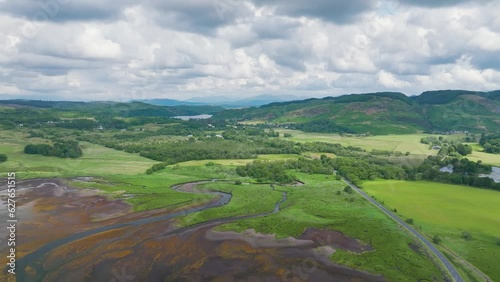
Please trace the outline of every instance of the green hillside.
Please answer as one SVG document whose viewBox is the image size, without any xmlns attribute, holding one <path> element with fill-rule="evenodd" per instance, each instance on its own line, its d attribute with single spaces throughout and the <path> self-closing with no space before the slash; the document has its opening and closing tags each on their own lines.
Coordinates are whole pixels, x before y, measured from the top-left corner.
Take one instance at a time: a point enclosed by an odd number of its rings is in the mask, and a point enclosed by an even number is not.
<svg viewBox="0 0 500 282">
<path fill-rule="evenodd" d="M 42 110 L 46 110 L 45 112 L 52 113 L 59 112 L 71 114 L 72 113 L 85 114 L 89 116 L 129 117 L 162 117 L 185 116 L 204 114 L 212 114 L 216 112 L 224 110 L 224 108 L 219 106 L 198 106 L 184 105 L 167 107 L 148 104 L 140 102 L 130 102 L 126 103 L 102 101 L 104 102 L 82 102 L 60 101 L 19 100 L 0 100 L 0 106 L 18 109 L 23 111 L 30 110 L 38 112 L 43 112 Z"/>
<path fill-rule="evenodd" d="M 335 132 L 385 134 L 406 134 L 421 131 L 451 131 L 494 132 L 500 130 L 500 91 L 492 92 L 479 92 L 460 90 L 448 90 L 426 92 L 416 97 L 409 97 L 401 93 L 384 92 L 359 95 L 349 95 L 319 99 L 311 99 L 281 103 L 275 103 L 256 108 L 223 111 L 216 114 L 215 118 L 239 120 L 261 120 L 274 123 L 287 124 L 293 128 L 309 132 Z"/>
</svg>

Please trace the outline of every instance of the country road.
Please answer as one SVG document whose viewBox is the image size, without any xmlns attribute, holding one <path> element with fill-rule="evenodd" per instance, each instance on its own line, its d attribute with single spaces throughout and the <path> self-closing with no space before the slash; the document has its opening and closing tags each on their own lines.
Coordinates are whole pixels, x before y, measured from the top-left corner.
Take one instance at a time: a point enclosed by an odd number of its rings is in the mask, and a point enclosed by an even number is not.
<svg viewBox="0 0 500 282">
<path fill-rule="evenodd" d="M 408 224 L 391 211 L 386 208 L 379 203 L 359 188 L 350 182 L 345 179 L 341 179 L 357 192 L 370 202 L 405 228 L 419 239 L 423 243 L 424 243 L 446 268 L 452 277 L 455 282 L 464 282 L 464 281 L 456 269 L 451 263 L 430 241 Z"/>
</svg>

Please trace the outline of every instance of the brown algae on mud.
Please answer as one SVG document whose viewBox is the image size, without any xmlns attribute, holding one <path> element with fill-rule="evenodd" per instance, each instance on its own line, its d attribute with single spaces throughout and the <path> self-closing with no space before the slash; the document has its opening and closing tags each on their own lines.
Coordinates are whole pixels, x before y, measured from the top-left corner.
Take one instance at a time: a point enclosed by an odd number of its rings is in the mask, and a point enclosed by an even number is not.
<svg viewBox="0 0 500 282">
<path fill-rule="evenodd" d="M 145 222 L 141 220 L 173 211 L 153 211 L 138 213 L 131 213 L 130 207 L 119 200 L 109 200 L 102 196 L 95 195 L 95 191 L 74 191 L 70 188 L 60 190 L 61 182 L 57 182 L 53 185 L 46 184 L 47 180 L 38 180 L 30 184 L 34 191 L 27 189 L 25 193 L 24 205 L 34 202 L 32 208 L 35 215 L 24 222 L 28 228 L 21 231 L 24 244 L 37 237 L 41 233 L 47 233 L 43 240 L 37 239 L 30 245 L 31 251 L 40 248 L 46 243 L 72 234 L 99 227 L 100 231 L 75 240 L 71 240 L 34 257 L 35 261 L 44 262 L 33 268 L 28 264 L 24 270 L 26 278 L 40 278 L 52 281 L 59 281 L 73 279 L 84 281 L 96 281 L 97 276 L 101 281 L 109 281 L 114 278 L 113 272 L 125 273 L 135 281 L 183 281 L 217 280 L 222 281 L 280 281 L 297 278 L 308 281 L 385 281 L 381 275 L 375 275 L 335 264 L 328 258 L 336 248 L 343 248 L 355 252 L 369 251 L 370 247 L 343 235 L 339 232 L 311 229 L 307 229 L 301 237 L 277 240 L 270 235 L 227 233 L 216 232 L 211 230 L 220 223 L 216 220 L 204 224 L 178 229 L 173 218 L 154 222 Z M 175 186 L 178 190 L 189 193 L 198 192 L 195 186 L 201 182 L 184 184 Z M 123 222 L 142 222 L 138 225 L 124 226 L 111 230 L 103 230 L 102 227 Z M 211 200 L 207 207 L 216 207 L 220 202 Z M 48 224 L 34 224 L 39 220 L 51 221 Z M 256 237 L 258 243 L 251 243 Z M 94 221 L 99 217 L 102 221 Z"/>
</svg>

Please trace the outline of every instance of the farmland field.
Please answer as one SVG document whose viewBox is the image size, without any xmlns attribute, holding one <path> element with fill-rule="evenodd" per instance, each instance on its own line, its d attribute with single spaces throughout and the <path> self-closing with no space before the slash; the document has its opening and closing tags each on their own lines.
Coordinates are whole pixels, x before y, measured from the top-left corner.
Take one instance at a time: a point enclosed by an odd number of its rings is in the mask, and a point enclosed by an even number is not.
<svg viewBox="0 0 500 282">
<path fill-rule="evenodd" d="M 177 165 L 182 166 L 198 166 L 205 165 L 210 162 L 215 164 L 231 166 L 244 165 L 252 162 L 257 159 L 223 159 L 221 160 L 198 160 L 192 161 L 182 162 Z M 258 155 L 257 160 L 267 161 L 276 160 L 298 159 L 301 155 L 284 154 L 270 154 L 266 155 Z"/>
<path fill-rule="evenodd" d="M 78 159 L 66 159 L 37 155 L 28 155 L 23 153 L 24 146 L 31 142 L 35 142 L 46 143 L 47 141 L 40 139 L 27 139 L 24 134 L 15 131 L 10 132 L 0 131 L 0 149 L 9 155 L 9 161 L 0 164 L 0 173 L 16 171 L 20 178 L 55 177 L 84 176 L 95 176 L 119 174 L 136 174 L 143 173 L 156 162 L 136 155 L 103 147 L 99 145 L 83 142 L 81 144 L 83 152 L 83 156 Z"/>
<path fill-rule="evenodd" d="M 360 147 L 366 150 L 382 150 L 406 152 L 417 155 L 432 155 L 436 154 L 436 150 L 430 150 L 428 145 L 420 143 L 421 137 L 436 136 L 438 135 L 420 134 L 396 135 L 386 135 L 362 137 L 347 137 L 336 134 L 316 133 L 306 133 L 301 131 L 293 130 L 280 129 L 276 132 L 293 134 L 290 140 L 301 142 L 318 142 L 338 143 L 344 146 L 349 146 Z"/>
<path fill-rule="evenodd" d="M 397 209 L 398 213 L 405 218 L 414 218 L 416 226 L 421 226 L 423 231 L 431 237 L 437 235 L 442 238 L 442 244 L 464 258 L 489 276 L 495 281 L 500 279 L 500 270 L 497 266 L 500 259 L 498 240 L 500 236 L 500 196 L 499 192 L 453 185 L 425 182 L 385 181 L 372 181 L 363 184 L 363 189 L 380 201 L 384 202 L 387 207 Z M 472 239 L 468 240 L 463 238 L 463 231 L 471 234 Z"/>
<path fill-rule="evenodd" d="M 467 156 L 468 159 L 473 161 L 477 161 L 481 160 L 483 163 L 492 164 L 490 165 L 500 166 L 500 155 L 496 154 L 492 154 L 483 152 L 483 147 L 480 145 L 476 143 L 470 143 L 468 144 L 472 146 L 473 150 L 472 154 Z"/>
</svg>

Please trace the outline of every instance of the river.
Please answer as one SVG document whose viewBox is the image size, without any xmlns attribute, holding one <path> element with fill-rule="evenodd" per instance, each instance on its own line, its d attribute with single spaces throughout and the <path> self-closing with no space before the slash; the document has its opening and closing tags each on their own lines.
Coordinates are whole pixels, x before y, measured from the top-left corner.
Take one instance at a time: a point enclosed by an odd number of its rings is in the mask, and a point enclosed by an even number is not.
<svg viewBox="0 0 500 282">
<path fill-rule="evenodd" d="M 21 209 L 25 206 L 27 218 L 20 220 L 19 233 L 19 256 L 17 268 L 17 281 L 119 281 L 125 277 L 127 281 L 163 281 L 167 278 L 171 281 L 203 281 L 217 279 L 228 281 L 279 281 L 307 276 L 309 281 L 384 281 L 384 277 L 334 264 L 329 258 L 336 248 L 357 252 L 370 251 L 370 246 L 361 245 L 356 239 L 347 237 L 336 231 L 307 229 L 301 237 L 276 240 L 273 235 L 222 232 L 214 232 L 213 228 L 221 224 L 249 218 L 262 217 L 280 212 L 281 206 L 288 198 L 284 191 L 281 199 L 269 213 L 217 219 L 195 225 L 178 228 L 177 217 L 228 204 L 232 198 L 231 194 L 214 191 L 198 191 L 195 187 L 208 181 L 202 181 L 173 185 L 172 189 L 186 193 L 207 193 L 216 196 L 213 200 L 175 211 L 154 211 L 135 213 L 120 200 L 109 199 L 89 191 L 64 187 L 60 180 L 26 180 L 20 202 Z"/>
<path fill-rule="evenodd" d="M 481 174 L 478 176 L 483 177 L 488 177 L 493 179 L 496 183 L 500 183 L 500 167 L 493 167 L 492 170 L 493 171 L 489 174 Z"/>
<path fill-rule="evenodd" d="M 500 183 L 500 167 L 492 167 L 492 172 L 489 174 L 481 174 L 478 176 L 483 177 L 488 177 L 493 179 L 496 183 Z M 443 172 L 452 173 L 453 171 L 453 166 L 449 165 L 449 166 L 442 167 L 439 171 Z"/>
</svg>

